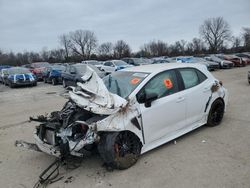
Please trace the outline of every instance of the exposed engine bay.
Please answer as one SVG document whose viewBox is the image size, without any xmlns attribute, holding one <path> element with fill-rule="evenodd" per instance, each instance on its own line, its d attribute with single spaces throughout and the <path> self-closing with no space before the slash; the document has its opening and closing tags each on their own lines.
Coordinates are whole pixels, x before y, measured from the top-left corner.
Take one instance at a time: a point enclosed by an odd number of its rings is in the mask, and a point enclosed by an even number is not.
<svg viewBox="0 0 250 188">
<path fill-rule="evenodd" d="M 40 150 L 49 154 L 57 156 L 65 156 L 69 154 L 80 157 L 84 155 L 89 153 L 94 146 L 95 142 L 98 141 L 98 136 L 95 131 L 95 127 L 89 126 L 91 124 L 96 121 L 100 120 L 108 116 L 105 115 L 97 115 L 82 109 L 78 107 L 75 103 L 70 100 L 65 105 L 61 111 L 56 111 L 51 113 L 49 117 L 45 117 L 36 119 L 30 119 L 32 120 L 39 121 L 42 123 L 36 127 L 36 131 L 34 134 L 36 140 L 36 144 Z M 46 144 L 54 147 L 49 150 L 41 146 L 41 141 Z"/>
</svg>

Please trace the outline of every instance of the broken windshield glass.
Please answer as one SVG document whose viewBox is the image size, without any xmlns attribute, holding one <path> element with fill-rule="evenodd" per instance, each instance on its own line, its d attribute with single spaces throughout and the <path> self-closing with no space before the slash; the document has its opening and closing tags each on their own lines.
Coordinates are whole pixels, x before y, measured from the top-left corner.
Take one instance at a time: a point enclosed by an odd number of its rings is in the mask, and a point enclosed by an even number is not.
<svg viewBox="0 0 250 188">
<path fill-rule="evenodd" d="M 129 96 L 133 91 L 148 75 L 147 73 L 132 72 L 124 71 L 117 71 L 103 78 L 104 83 L 107 88 L 111 93 L 116 94 L 123 98 L 125 98 Z"/>
</svg>

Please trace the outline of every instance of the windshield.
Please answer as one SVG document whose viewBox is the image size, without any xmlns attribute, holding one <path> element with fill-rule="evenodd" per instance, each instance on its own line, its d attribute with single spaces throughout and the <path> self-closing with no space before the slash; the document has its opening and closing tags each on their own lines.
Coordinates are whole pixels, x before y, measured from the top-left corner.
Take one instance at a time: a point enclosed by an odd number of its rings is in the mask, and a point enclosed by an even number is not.
<svg viewBox="0 0 250 188">
<path fill-rule="evenodd" d="M 112 62 L 116 65 L 127 65 L 127 63 L 123 61 L 114 61 Z"/>
<path fill-rule="evenodd" d="M 89 64 L 87 65 L 97 73 L 98 73 L 102 72 L 95 66 L 91 64 Z"/>
<path fill-rule="evenodd" d="M 136 65 L 144 64 L 148 64 L 152 63 L 152 61 L 148 59 L 139 58 L 135 58 L 133 59 Z"/>
<path fill-rule="evenodd" d="M 86 66 L 88 65 L 84 64 L 75 64 L 77 65 L 73 65 L 77 70 L 78 73 L 85 73 L 86 71 Z"/>
<path fill-rule="evenodd" d="M 96 65 L 100 65 L 101 63 L 97 61 L 87 61 L 87 64 Z"/>
<path fill-rule="evenodd" d="M 122 71 L 117 71 L 103 78 L 104 83 L 107 88 L 111 93 L 116 94 L 123 98 L 127 98 L 133 91 L 148 75 L 147 73 L 132 72 Z"/>
<path fill-rule="evenodd" d="M 13 74 L 24 74 L 31 73 L 28 69 L 24 68 L 15 68 L 13 69 L 9 69 L 9 73 L 10 75 Z"/>
<path fill-rule="evenodd" d="M 205 59 L 201 58 L 193 58 L 192 57 L 191 62 L 196 63 L 203 62 L 207 62 Z"/>
</svg>

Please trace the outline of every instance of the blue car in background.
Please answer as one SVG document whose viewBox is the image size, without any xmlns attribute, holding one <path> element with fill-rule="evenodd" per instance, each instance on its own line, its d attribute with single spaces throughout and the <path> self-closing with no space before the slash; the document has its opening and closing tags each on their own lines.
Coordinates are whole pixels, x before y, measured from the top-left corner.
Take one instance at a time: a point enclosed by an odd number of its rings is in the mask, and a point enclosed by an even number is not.
<svg viewBox="0 0 250 188">
<path fill-rule="evenodd" d="M 185 63 L 197 63 L 205 65 L 207 68 L 207 69 L 211 71 L 211 70 L 215 70 L 220 68 L 218 63 L 212 62 L 202 58 L 190 56 L 179 56 L 181 57 L 176 57 L 176 61 L 178 62 Z"/>
<path fill-rule="evenodd" d="M 14 67 L 10 68 L 5 70 L 7 70 L 6 73 L 5 84 L 12 88 L 18 86 L 35 86 L 37 85 L 37 81 L 35 76 L 31 73 L 29 69 L 21 67 Z"/>
<path fill-rule="evenodd" d="M 54 85 L 61 84 L 62 82 L 62 72 L 66 70 L 66 67 L 63 65 L 55 65 L 47 67 L 43 70 L 42 75 L 44 83 L 52 83 L 52 85 Z"/>
<path fill-rule="evenodd" d="M 0 71 L 3 69 L 7 69 L 12 67 L 8 65 L 7 65 L 0 65 Z"/>
</svg>

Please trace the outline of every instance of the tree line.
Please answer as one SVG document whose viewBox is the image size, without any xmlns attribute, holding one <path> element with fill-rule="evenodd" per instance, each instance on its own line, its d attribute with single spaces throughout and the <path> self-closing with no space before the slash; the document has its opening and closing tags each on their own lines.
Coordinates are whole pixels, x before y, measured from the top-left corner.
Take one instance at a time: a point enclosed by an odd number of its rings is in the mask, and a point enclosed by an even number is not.
<svg viewBox="0 0 250 188">
<path fill-rule="evenodd" d="M 167 42 L 161 40 L 153 41 L 143 44 L 138 52 L 132 52 L 130 45 L 125 40 L 119 40 L 114 43 L 109 42 L 105 42 L 98 45 L 97 37 L 93 31 L 85 30 L 78 30 L 63 34 L 58 37 L 61 48 L 57 49 L 49 50 L 45 48 L 40 51 L 42 52 L 34 52 L 12 53 L 14 52 L 5 53 L 0 49 L 0 64 L 17 65 L 18 66 L 34 62 L 44 61 L 52 63 L 79 62 L 83 60 L 94 59 L 98 60 L 117 59 L 125 57 L 144 57 L 151 58 L 149 57 L 168 56 L 193 55 L 197 55 L 213 53 L 232 53 L 250 51 L 250 28 L 242 28 L 240 36 L 233 36 L 230 26 L 226 20 L 220 17 L 206 19 L 199 28 L 199 32 L 200 36 L 194 38 L 190 41 L 182 40 L 177 41 L 172 44 L 168 44 Z"/>
</svg>

